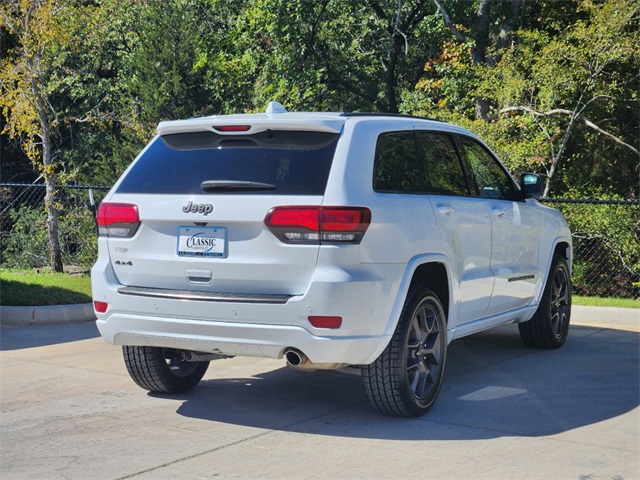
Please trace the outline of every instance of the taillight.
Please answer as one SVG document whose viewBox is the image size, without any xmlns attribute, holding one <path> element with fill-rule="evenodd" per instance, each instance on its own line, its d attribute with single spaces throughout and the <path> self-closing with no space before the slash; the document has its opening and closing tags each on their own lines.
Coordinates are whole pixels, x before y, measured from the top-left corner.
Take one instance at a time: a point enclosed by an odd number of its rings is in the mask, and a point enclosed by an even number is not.
<svg viewBox="0 0 640 480">
<path fill-rule="evenodd" d="M 279 239 L 287 243 L 335 244 L 346 243 L 356 244 L 360 242 L 366 231 L 371 221 L 371 211 L 365 207 L 332 207 L 310 206 L 283 206 L 272 208 L 265 218 L 264 222 Z"/>
<path fill-rule="evenodd" d="M 137 205 L 132 204 L 114 203 L 101 203 L 98 209 L 97 216 L 97 223 L 100 236 L 128 238 L 132 237 L 138 229 L 140 222 Z"/>
</svg>

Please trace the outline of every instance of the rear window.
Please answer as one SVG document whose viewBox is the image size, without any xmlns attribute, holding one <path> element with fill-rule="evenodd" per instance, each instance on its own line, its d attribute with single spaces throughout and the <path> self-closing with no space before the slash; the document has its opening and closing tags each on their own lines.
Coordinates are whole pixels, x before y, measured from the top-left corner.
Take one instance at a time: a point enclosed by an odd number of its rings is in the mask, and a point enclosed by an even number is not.
<svg viewBox="0 0 640 480">
<path fill-rule="evenodd" d="M 324 193 L 339 134 L 320 132 L 294 131 L 268 131 L 250 135 L 221 135 L 211 132 L 202 132 L 168 135 L 156 138 L 123 180 L 118 189 L 117 193 L 166 194 L 203 194 L 203 182 L 260 184 L 262 188 L 236 188 L 208 190 L 207 193 L 274 195 L 320 195 Z"/>
</svg>

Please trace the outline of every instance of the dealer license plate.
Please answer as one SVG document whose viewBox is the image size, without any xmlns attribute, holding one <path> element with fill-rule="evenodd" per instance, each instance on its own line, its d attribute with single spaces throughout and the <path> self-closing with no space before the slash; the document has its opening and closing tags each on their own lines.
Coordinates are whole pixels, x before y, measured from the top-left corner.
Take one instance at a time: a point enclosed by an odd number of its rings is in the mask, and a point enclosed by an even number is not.
<svg viewBox="0 0 640 480">
<path fill-rule="evenodd" d="M 227 257 L 227 245 L 226 238 L 227 232 L 226 228 L 214 227 L 179 227 L 177 251 L 178 256 Z"/>
</svg>

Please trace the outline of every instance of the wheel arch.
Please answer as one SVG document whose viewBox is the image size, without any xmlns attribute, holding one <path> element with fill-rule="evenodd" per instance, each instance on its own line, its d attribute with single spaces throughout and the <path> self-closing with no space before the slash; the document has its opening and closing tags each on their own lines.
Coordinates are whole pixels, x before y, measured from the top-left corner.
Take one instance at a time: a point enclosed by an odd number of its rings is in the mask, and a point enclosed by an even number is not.
<svg viewBox="0 0 640 480">
<path fill-rule="evenodd" d="M 559 240 L 555 245 L 553 254 L 554 256 L 557 254 L 562 255 L 566 259 L 569 269 L 570 273 L 572 272 L 573 254 L 572 248 L 572 244 L 570 240 Z M 549 266 L 550 269 L 550 263 Z"/>
<path fill-rule="evenodd" d="M 548 257 L 545 263 L 545 269 L 543 272 L 544 277 L 535 295 L 533 305 L 539 305 L 546 285 L 547 284 L 554 258 L 556 255 L 560 255 L 566 260 L 570 274 L 572 273 L 573 251 L 572 242 L 570 237 L 559 237 L 554 240 L 552 249 L 550 249 Z"/>
<path fill-rule="evenodd" d="M 415 257 L 409 262 L 396 297 L 385 332 L 386 335 L 392 335 L 396 328 L 405 302 L 408 294 L 411 288 L 416 285 L 421 285 L 432 290 L 437 295 L 441 302 L 444 310 L 446 319 L 448 324 L 454 300 L 454 295 L 451 266 L 446 256 L 435 254 L 433 255 L 424 255 Z"/>
</svg>

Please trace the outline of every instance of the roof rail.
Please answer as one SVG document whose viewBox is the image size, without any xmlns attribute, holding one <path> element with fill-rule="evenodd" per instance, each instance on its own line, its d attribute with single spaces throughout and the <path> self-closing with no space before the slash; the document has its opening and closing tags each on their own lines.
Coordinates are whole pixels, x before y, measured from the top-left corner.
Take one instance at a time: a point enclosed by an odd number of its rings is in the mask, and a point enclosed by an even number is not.
<svg viewBox="0 0 640 480">
<path fill-rule="evenodd" d="M 393 113 L 377 112 L 344 112 L 340 114 L 341 116 L 358 117 L 368 117 L 366 116 L 375 117 L 390 117 L 409 118 L 441 122 L 445 122 L 439 119 L 412 115 L 406 114 Z"/>
</svg>

